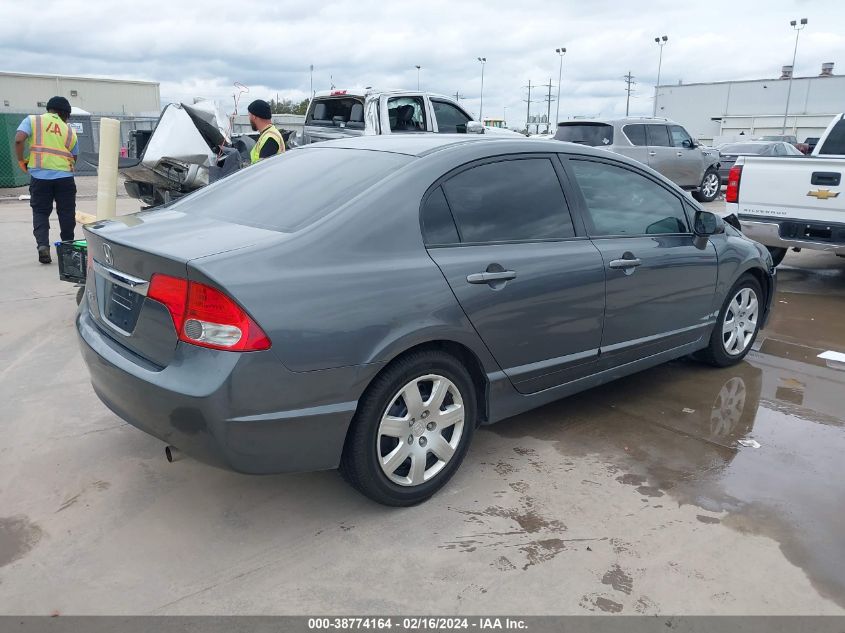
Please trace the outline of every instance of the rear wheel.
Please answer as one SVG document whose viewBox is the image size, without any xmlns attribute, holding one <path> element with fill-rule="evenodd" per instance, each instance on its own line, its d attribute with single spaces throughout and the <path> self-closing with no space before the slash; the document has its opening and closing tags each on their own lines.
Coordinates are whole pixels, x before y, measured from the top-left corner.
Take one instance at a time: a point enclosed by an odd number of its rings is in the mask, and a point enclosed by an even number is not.
<svg viewBox="0 0 845 633">
<path fill-rule="evenodd" d="M 693 197 L 700 202 L 706 203 L 714 201 L 719 195 L 721 188 L 721 182 L 720 177 L 717 171 L 713 169 L 707 169 L 697 192 L 693 192 Z"/>
<path fill-rule="evenodd" d="M 762 290 L 757 280 L 752 275 L 744 275 L 734 286 L 729 293 L 719 313 L 708 347 L 697 354 L 700 359 L 715 366 L 723 367 L 735 364 L 742 360 L 750 350 L 758 332 L 764 301 Z"/>
<path fill-rule="evenodd" d="M 409 506 L 428 499 L 448 481 L 460 465 L 468 448 L 476 423 L 477 407 L 472 379 L 461 363 L 449 354 L 437 351 L 425 351 L 411 354 L 397 361 L 376 378 L 363 397 L 349 432 L 341 463 L 341 472 L 348 481 L 363 494 L 380 503 L 395 506 Z"/>
<path fill-rule="evenodd" d="M 787 248 L 773 247 L 767 247 L 768 250 L 772 258 L 773 266 L 778 266 L 783 260 L 787 252 Z"/>
</svg>

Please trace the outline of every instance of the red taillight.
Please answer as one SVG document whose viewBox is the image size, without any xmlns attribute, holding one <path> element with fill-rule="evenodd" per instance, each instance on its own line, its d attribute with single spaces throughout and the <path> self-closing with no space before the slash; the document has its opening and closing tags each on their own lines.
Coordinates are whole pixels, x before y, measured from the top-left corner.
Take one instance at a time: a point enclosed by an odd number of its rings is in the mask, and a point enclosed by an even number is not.
<svg viewBox="0 0 845 633">
<path fill-rule="evenodd" d="M 181 341 L 199 346 L 230 351 L 256 351 L 270 349 L 271 341 L 252 318 L 224 293 L 208 285 L 156 273 L 151 280 L 147 296 L 163 304 L 168 308 Z"/>
<path fill-rule="evenodd" d="M 738 166 L 734 165 L 730 170 L 726 190 L 725 199 L 727 203 L 737 203 L 742 169 L 742 165 Z"/>
<path fill-rule="evenodd" d="M 334 90 L 329 93 L 333 96 L 343 95 L 347 95 L 347 90 Z"/>
</svg>

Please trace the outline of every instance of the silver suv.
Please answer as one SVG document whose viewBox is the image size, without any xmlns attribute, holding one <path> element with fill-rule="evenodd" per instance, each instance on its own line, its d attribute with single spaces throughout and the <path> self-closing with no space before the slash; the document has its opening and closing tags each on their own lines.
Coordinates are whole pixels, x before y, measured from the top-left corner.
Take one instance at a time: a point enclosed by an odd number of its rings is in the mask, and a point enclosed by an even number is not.
<svg viewBox="0 0 845 633">
<path fill-rule="evenodd" d="M 719 174 L 719 152 L 701 147 L 681 125 L 664 118 L 630 118 L 577 120 L 559 123 L 554 139 L 606 149 L 624 155 L 647 165 L 692 194 L 699 202 L 711 202 L 719 196 L 721 185 Z"/>
</svg>

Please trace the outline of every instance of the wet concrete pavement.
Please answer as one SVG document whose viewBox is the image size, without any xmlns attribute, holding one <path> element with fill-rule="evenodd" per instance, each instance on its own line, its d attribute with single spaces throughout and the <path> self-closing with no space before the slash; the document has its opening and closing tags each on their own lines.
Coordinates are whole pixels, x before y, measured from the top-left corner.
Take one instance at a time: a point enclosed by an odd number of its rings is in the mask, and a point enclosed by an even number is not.
<svg viewBox="0 0 845 633">
<path fill-rule="evenodd" d="M 812 253 L 789 254 L 779 272 L 779 292 L 772 321 L 745 363 L 719 371 L 687 360 L 667 364 L 480 430 L 461 469 L 447 488 L 423 506 L 399 510 L 380 507 L 355 494 L 334 472 L 253 478 L 213 469 L 187 459 L 168 465 L 161 443 L 125 424 L 102 406 L 91 391 L 73 334 L 74 288 L 57 280 L 56 270 L 35 263 L 25 203 L 2 203 L 0 213 L 6 246 L 0 257 L 6 274 L 0 303 L 7 317 L 0 324 L 0 424 L 0 614 L 92 613 L 406 613 L 845 614 L 845 476 L 845 371 L 828 366 L 816 355 L 830 349 L 845 352 L 845 260 Z M 742 447 L 739 440 L 756 440 L 760 448 Z"/>
</svg>

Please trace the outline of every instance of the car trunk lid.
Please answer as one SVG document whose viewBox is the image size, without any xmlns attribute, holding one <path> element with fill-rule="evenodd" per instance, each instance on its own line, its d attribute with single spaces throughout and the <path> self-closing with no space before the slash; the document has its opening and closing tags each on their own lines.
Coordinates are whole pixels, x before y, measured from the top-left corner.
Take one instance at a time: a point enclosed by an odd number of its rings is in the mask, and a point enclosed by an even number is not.
<svg viewBox="0 0 845 633">
<path fill-rule="evenodd" d="M 151 278 L 157 273 L 186 279 L 189 274 L 189 262 L 196 259 L 243 248 L 265 241 L 282 239 L 284 233 L 185 214 L 178 211 L 166 209 L 120 217 L 87 225 L 84 230 L 88 245 L 90 270 L 86 290 L 88 309 L 99 327 L 116 342 L 154 366 L 161 368 L 167 366 L 173 358 L 178 338 L 170 313 L 164 305 L 147 297 Z"/>
</svg>

